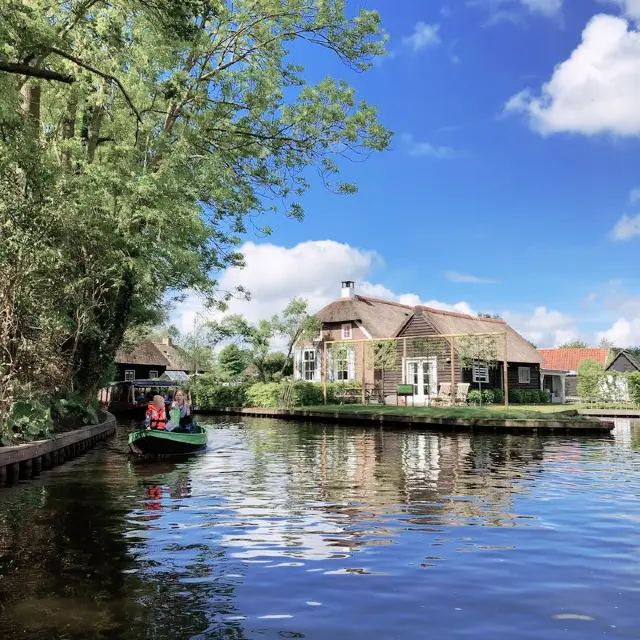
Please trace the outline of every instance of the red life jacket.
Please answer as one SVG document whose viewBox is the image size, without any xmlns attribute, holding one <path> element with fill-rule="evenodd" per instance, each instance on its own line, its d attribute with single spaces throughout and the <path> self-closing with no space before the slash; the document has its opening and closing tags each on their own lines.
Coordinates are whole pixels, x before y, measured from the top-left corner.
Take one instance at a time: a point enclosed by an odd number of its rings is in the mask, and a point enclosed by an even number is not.
<svg viewBox="0 0 640 640">
<path fill-rule="evenodd" d="M 167 421 L 166 416 L 165 408 L 159 409 L 152 404 L 150 404 L 146 415 L 150 420 L 150 426 L 152 429 L 165 430 L 165 426 Z"/>
</svg>

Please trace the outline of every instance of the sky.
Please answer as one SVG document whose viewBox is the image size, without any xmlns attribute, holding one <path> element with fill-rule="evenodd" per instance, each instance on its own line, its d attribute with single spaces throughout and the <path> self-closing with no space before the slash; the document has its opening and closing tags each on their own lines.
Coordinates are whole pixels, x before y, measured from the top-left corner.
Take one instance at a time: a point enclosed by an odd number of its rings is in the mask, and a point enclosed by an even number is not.
<svg viewBox="0 0 640 640">
<path fill-rule="evenodd" d="M 469 313 L 496 313 L 540 347 L 552 347 L 577 337 L 595 346 L 604 336 L 620 347 L 640 345 L 640 50 L 640 0 L 367 0 L 366 8 L 378 10 L 389 38 L 389 55 L 364 74 L 353 73 L 333 58 L 316 56 L 303 61 L 310 83 L 328 75 L 346 79 L 363 99 L 378 106 L 380 121 L 395 133 L 390 149 L 361 163 L 341 162 L 341 178 L 358 184 L 357 195 L 335 196 L 316 183 L 302 199 L 306 218 L 300 223 L 277 213 L 264 220 L 274 231 L 267 239 L 249 234 L 243 247 L 247 267 L 221 273 L 221 287 L 245 286 L 252 294 L 251 301 L 233 301 L 229 310 L 253 321 L 278 313 L 294 295 L 307 298 L 313 312 L 340 296 L 340 281 L 354 279 L 358 293 Z M 206 317 L 198 298 L 190 295 L 170 318 L 183 331 L 191 330 L 195 317 Z"/>
</svg>

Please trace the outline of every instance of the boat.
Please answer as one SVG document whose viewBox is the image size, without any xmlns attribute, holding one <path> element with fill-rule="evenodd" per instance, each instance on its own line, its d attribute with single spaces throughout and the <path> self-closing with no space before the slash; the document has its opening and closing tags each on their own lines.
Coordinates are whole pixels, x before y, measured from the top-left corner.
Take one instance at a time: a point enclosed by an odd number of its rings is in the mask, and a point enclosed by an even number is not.
<svg viewBox="0 0 640 640">
<path fill-rule="evenodd" d="M 106 409 L 115 415 L 129 414 L 133 417 L 140 417 L 146 412 L 149 402 L 154 395 L 173 394 L 180 386 L 180 381 L 165 380 L 136 379 L 132 380 L 113 382 L 106 388 L 101 390 L 99 394 L 99 403 Z M 167 400 L 166 404 L 167 408 L 171 404 Z"/>
<path fill-rule="evenodd" d="M 145 429 L 136 430 L 129 435 L 128 442 L 130 451 L 138 455 L 164 456 L 171 455 L 185 455 L 200 451 L 206 448 L 208 438 L 206 430 L 195 423 L 192 432 L 177 431 L 170 431 L 153 429 L 149 430 Z"/>
</svg>

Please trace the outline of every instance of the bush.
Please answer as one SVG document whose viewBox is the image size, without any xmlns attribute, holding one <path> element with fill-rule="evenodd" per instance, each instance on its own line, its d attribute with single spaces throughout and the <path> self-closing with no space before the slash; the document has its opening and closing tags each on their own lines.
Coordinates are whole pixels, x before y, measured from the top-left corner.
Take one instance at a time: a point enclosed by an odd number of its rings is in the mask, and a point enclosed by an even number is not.
<svg viewBox="0 0 640 640">
<path fill-rule="evenodd" d="M 627 379 L 629 398 L 632 403 L 640 404 L 640 372 L 634 372 L 627 375 Z"/>
<path fill-rule="evenodd" d="M 493 403 L 495 399 L 495 395 L 493 390 L 491 389 L 486 389 L 482 390 L 482 402 L 485 404 L 491 404 Z"/>
<path fill-rule="evenodd" d="M 586 402 L 593 402 L 598 400 L 600 396 L 601 386 L 601 382 L 604 376 L 604 367 L 599 363 L 593 360 L 586 359 L 581 362 L 578 371 L 578 395 L 581 401 Z"/>
<path fill-rule="evenodd" d="M 246 385 L 226 385 L 216 384 L 208 380 L 199 379 L 195 391 L 192 389 L 192 397 L 197 403 L 198 408 L 207 409 L 221 407 L 241 407 L 245 405 Z"/>
<path fill-rule="evenodd" d="M 48 398 L 22 398 L 14 400 L 9 411 L 0 424 L 0 440 L 2 445 L 9 446 L 25 441 L 30 441 L 43 438 L 50 438 L 53 434 L 53 425 Z"/>
<path fill-rule="evenodd" d="M 268 408 L 279 408 L 280 404 L 281 387 L 281 383 L 263 383 L 259 382 L 254 384 L 247 388 L 245 395 L 245 406 L 251 407 Z"/>
<path fill-rule="evenodd" d="M 471 404 L 480 404 L 482 400 L 482 395 L 480 391 L 476 389 L 473 389 L 468 392 L 467 398 L 467 402 Z"/>
<path fill-rule="evenodd" d="M 550 395 L 548 391 L 536 389 L 513 389 L 509 391 L 509 402 L 512 404 L 545 404 L 550 402 Z"/>
<path fill-rule="evenodd" d="M 504 390 L 502 389 L 493 389 L 494 400 L 494 403 L 499 404 L 504 404 Z"/>
<path fill-rule="evenodd" d="M 54 395 L 51 401 L 51 417 L 56 426 L 68 427 L 73 428 L 82 425 L 96 424 L 99 422 L 98 411 L 98 402 L 95 400 L 88 402 L 85 397 L 79 394 L 71 392 Z"/>
</svg>

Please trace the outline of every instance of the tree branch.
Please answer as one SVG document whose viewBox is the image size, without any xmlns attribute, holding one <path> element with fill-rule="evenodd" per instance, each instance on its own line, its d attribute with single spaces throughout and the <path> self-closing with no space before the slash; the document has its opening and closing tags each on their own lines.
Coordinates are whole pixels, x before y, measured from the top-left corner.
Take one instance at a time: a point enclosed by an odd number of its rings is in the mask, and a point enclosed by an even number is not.
<svg viewBox="0 0 640 640">
<path fill-rule="evenodd" d="M 117 85 L 131 109 L 135 114 L 138 121 L 142 123 L 142 119 L 139 113 L 121 82 L 118 78 L 110 74 L 101 71 L 84 62 L 78 58 L 72 55 L 54 47 L 50 47 L 50 51 L 99 76 Z"/>
<path fill-rule="evenodd" d="M 33 67 L 27 64 L 0 62 L 0 72 L 4 72 L 56 81 L 71 84 L 75 81 L 75 77 L 63 74 L 40 67 Z"/>
</svg>

